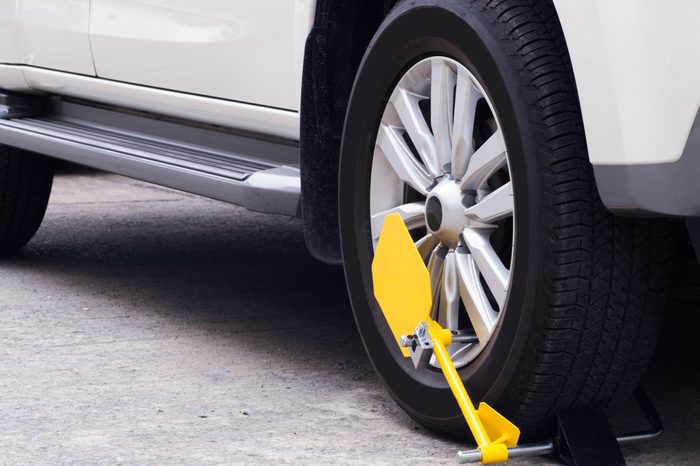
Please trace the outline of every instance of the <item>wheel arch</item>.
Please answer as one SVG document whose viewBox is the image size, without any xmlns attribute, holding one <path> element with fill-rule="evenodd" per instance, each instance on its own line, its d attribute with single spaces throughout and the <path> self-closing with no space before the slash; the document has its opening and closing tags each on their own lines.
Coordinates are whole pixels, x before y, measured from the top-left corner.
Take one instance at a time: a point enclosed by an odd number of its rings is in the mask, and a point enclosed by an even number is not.
<svg viewBox="0 0 700 466">
<path fill-rule="evenodd" d="M 340 2 L 333 0 L 316 0 L 313 25 L 306 42 L 304 54 L 300 116 L 301 177 L 302 207 L 306 245 L 312 255 L 323 263 L 342 264 L 338 222 L 338 177 L 340 146 L 348 102 L 355 76 L 368 45 L 383 19 L 399 0 L 357 0 L 350 2 Z M 554 0 L 544 0 L 556 7 Z"/>
<path fill-rule="evenodd" d="M 398 0 L 358 0 L 350 2 L 340 2 L 333 0 L 317 0 L 314 23 L 306 42 L 303 67 L 300 135 L 301 157 L 302 210 L 304 219 L 306 244 L 312 255 L 322 262 L 340 264 L 342 260 L 340 250 L 337 202 L 339 155 L 346 110 L 355 75 L 369 43 L 385 15 Z"/>
</svg>

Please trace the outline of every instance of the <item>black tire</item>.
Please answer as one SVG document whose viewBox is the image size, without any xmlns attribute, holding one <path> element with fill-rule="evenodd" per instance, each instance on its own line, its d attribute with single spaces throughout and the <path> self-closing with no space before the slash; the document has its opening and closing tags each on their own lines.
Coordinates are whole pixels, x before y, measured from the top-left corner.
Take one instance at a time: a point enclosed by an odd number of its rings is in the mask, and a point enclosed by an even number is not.
<svg viewBox="0 0 700 466">
<path fill-rule="evenodd" d="M 0 146 L 0 254 L 5 255 L 15 252 L 24 246 L 34 235 L 38 229 L 43 219 L 51 192 L 54 171 L 52 159 L 40 155 L 5 146 Z"/>
<path fill-rule="evenodd" d="M 365 55 L 351 95 L 342 144 L 340 176 L 340 225 L 346 278 L 357 324 L 371 361 L 394 398 L 415 419 L 430 428 L 446 433 L 463 433 L 465 424 L 440 372 L 428 369 L 417 371 L 399 353 L 373 296 L 370 267 L 373 256 L 369 220 L 369 175 L 378 124 L 391 91 L 404 72 L 417 61 L 431 55 L 445 55 L 465 65 L 480 80 L 500 116 L 509 154 L 518 224 L 512 290 L 499 326 L 490 342 L 475 361 L 458 371 L 475 400 L 487 401 L 517 423 L 531 439 L 548 434 L 555 409 L 596 405 L 615 408 L 637 386 L 651 356 L 658 333 L 674 252 L 674 227 L 666 222 L 613 217 L 600 202 L 588 157 L 577 94 L 564 38 L 551 2 L 534 0 L 470 1 L 448 0 L 406 0 L 399 3 L 381 25 Z"/>
</svg>

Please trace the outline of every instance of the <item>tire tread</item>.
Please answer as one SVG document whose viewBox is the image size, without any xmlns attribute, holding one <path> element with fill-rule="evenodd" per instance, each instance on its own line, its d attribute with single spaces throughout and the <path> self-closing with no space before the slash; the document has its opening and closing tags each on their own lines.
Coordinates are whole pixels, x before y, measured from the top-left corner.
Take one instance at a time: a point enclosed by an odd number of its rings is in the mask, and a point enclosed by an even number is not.
<svg viewBox="0 0 700 466">
<path fill-rule="evenodd" d="M 606 210 L 598 196 L 593 173 L 588 160 L 584 129 L 571 65 L 563 34 L 551 2 L 544 0 L 475 0 L 468 5 L 472 12 L 476 5 L 482 13 L 491 16 L 494 27 L 513 54 L 528 89 L 524 89 L 542 145 L 540 165 L 546 182 L 542 183 L 545 206 L 544 220 L 552 246 L 547 267 L 549 274 L 548 308 L 542 313 L 541 332 L 534 332 L 531 342 L 533 358 L 509 392 L 511 414 L 519 424 L 534 432 L 543 431 L 551 420 L 555 409 L 595 406 L 616 407 L 631 393 L 639 382 L 653 353 L 675 255 L 676 229 L 669 221 L 616 218 Z"/>
</svg>

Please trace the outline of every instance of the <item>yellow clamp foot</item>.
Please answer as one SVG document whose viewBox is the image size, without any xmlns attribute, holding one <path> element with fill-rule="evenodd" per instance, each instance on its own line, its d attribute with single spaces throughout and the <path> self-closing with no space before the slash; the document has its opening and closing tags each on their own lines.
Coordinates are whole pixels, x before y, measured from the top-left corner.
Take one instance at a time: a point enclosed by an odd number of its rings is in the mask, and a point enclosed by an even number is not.
<svg viewBox="0 0 700 466">
<path fill-rule="evenodd" d="M 429 274 L 415 245 L 399 214 L 387 215 L 376 249 L 372 269 L 375 296 L 404 356 L 409 357 L 419 351 L 427 350 L 435 356 L 481 453 L 481 462 L 487 464 L 507 461 L 509 448 L 516 446 L 520 435 L 518 428 L 486 403 L 480 403 L 478 411 L 474 406 L 446 349 L 452 342 L 452 332 L 444 329 L 429 316 L 432 306 L 432 294 Z M 425 358 L 419 357 L 413 360 L 417 367 Z"/>
</svg>

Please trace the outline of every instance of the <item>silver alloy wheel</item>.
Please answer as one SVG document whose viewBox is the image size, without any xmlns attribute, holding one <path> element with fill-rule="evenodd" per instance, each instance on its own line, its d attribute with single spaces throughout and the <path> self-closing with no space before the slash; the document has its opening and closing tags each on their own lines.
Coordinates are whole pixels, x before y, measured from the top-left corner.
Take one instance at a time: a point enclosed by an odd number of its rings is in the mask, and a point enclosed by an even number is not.
<svg viewBox="0 0 700 466">
<path fill-rule="evenodd" d="M 446 328 L 466 334 L 475 334 L 479 341 L 468 344 L 454 343 L 449 349 L 456 366 L 461 367 L 475 359 L 491 339 L 509 295 L 515 240 L 515 220 L 513 195 L 507 151 L 496 113 L 481 85 L 466 67 L 448 57 L 436 56 L 419 61 L 405 73 L 394 90 L 385 109 L 377 135 L 372 165 L 370 191 L 371 235 L 375 246 L 386 215 L 399 212 L 416 240 L 416 244 L 428 267 L 433 285 L 433 317 Z"/>
</svg>

